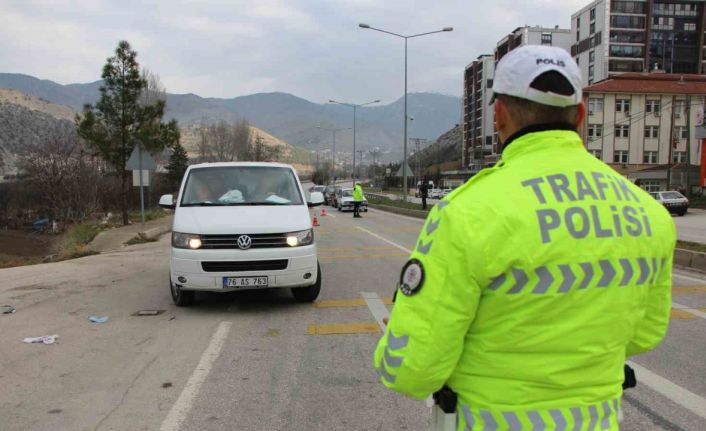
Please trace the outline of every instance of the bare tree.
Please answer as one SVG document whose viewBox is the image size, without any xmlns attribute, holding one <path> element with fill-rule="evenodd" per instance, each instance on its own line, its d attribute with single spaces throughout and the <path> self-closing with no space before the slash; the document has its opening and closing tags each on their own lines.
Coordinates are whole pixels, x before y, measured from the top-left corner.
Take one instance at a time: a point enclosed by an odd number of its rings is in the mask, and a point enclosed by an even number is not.
<svg viewBox="0 0 706 431">
<path fill-rule="evenodd" d="M 217 161 L 224 161 L 226 162 L 246 159 L 249 154 L 250 144 L 250 126 L 246 121 L 242 120 L 234 124 L 230 124 L 224 121 L 222 121 L 214 125 L 201 125 L 199 129 L 200 139 L 198 147 L 199 157 L 202 161 L 212 162 Z"/>
<path fill-rule="evenodd" d="M 29 185 L 35 188 L 38 194 L 42 198 L 44 206 L 49 209 L 53 216 L 65 220 L 83 220 L 98 208 L 98 194 L 101 177 L 100 173 L 101 163 L 88 156 L 83 146 L 77 137 L 54 139 L 49 142 L 28 147 L 19 157 L 18 166 Z"/>
<path fill-rule="evenodd" d="M 141 74 L 142 79 L 147 83 L 147 85 L 140 95 L 140 104 L 143 106 L 151 106 L 161 101 L 166 103 L 167 96 L 166 89 L 161 82 L 159 75 L 143 67 Z"/>
</svg>

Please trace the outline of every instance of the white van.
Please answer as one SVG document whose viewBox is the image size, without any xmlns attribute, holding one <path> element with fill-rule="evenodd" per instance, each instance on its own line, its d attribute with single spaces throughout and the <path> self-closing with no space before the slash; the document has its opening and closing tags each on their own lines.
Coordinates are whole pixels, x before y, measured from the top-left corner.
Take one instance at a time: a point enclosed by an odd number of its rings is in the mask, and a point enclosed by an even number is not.
<svg viewBox="0 0 706 431">
<path fill-rule="evenodd" d="M 195 291 L 226 292 L 241 290 L 275 288 L 290 288 L 296 300 L 309 303 L 317 298 L 321 287 L 321 276 L 309 207 L 320 205 L 324 202 L 322 193 L 311 193 L 310 201 L 306 200 L 301 184 L 293 168 L 285 164 L 236 162 L 232 163 L 209 163 L 190 166 L 185 173 L 177 199 L 170 195 L 162 196 L 159 203 L 162 207 L 175 209 L 170 266 L 170 290 L 174 303 L 180 307 L 193 303 Z"/>
</svg>

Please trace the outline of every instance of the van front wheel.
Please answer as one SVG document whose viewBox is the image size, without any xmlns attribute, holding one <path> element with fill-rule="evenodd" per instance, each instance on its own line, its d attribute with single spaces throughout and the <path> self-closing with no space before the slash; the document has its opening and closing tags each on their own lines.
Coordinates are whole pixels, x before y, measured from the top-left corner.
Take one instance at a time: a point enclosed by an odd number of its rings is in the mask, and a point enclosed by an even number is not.
<svg viewBox="0 0 706 431">
<path fill-rule="evenodd" d="M 195 291 L 183 290 L 172 281 L 170 275 L 170 291 L 172 299 L 175 305 L 181 307 L 185 307 L 193 304 L 195 297 Z"/>
<path fill-rule="evenodd" d="M 320 266 L 317 262 L 317 281 L 314 285 L 306 287 L 292 288 L 291 290 L 293 296 L 297 302 L 312 302 L 316 300 L 319 295 L 321 289 L 322 277 Z"/>
</svg>

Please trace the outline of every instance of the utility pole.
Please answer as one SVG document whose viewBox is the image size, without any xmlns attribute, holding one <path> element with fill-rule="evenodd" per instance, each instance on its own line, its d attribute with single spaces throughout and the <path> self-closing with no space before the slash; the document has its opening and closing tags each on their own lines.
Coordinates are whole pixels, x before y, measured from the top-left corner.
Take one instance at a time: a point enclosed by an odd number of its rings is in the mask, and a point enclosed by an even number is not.
<svg viewBox="0 0 706 431">
<path fill-rule="evenodd" d="M 667 177 L 667 190 L 671 190 L 671 171 L 673 155 L 673 148 L 675 140 L 674 131 L 674 126 L 676 110 L 676 95 L 672 96 L 671 116 L 669 138 L 670 136 L 668 154 Z"/>
<path fill-rule="evenodd" d="M 691 155 L 690 156 L 691 149 L 691 137 L 692 133 L 691 126 L 691 95 L 686 95 L 686 115 L 687 127 L 686 162 L 686 180 L 685 178 L 686 196 L 690 195 L 690 175 Z"/>
</svg>

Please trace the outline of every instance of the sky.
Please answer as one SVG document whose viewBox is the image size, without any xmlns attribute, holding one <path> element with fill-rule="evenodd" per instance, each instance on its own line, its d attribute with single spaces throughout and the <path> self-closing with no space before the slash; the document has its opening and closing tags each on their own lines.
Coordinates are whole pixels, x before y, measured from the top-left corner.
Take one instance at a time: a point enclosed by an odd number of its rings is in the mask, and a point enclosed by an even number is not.
<svg viewBox="0 0 706 431">
<path fill-rule="evenodd" d="M 389 104 L 404 95 L 404 39 L 357 27 L 360 22 L 396 33 L 409 35 L 453 27 L 454 31 L 409 39 L 408 87 L 410 92 L 431 92 L 461 96 L 464 67 L 481 54 L 492 53 L 497 41 L 516 28 L 525 25 L 569 27 L 571 14 L 587 4 L 589 0 L 425 0 L 205 0 L 189 1 L 167 0 L 154 1 L 58 0 L 0 0 L 0 72 L 22 73 L 64 84 L 92 82 L 99 79 L 103 65 L 120 40 L 127 39 L 137 52 L 139 64 L 157 74 L 169 93 L 193 93 L 205 97 L 228 98 L 262 92 L 288 92 L 318 103 L 334 99 L 351 103 L 363 103 L 377 99 Z"/>
</svg>

